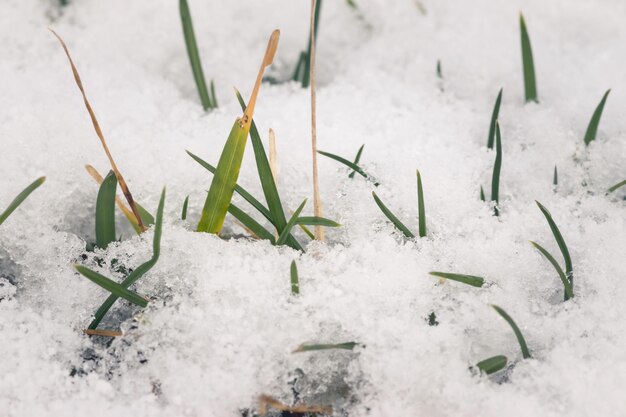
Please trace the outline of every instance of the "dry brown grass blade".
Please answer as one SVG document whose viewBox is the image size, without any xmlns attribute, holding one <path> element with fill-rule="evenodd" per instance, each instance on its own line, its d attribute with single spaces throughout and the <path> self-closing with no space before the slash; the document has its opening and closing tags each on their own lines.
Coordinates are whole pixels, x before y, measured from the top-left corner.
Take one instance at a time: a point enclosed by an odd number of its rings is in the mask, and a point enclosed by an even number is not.
<svg viewBox="0 0 626 417">
<path fill-rule="evenodd" d="M 278 173 L 277 158 L 276 143 L 275 136 L 275 132 L 270 127 L 269 132 L 269 159 L 270 169 L 275 182 L 278 182 Z"/>
<path fill-rule="evenodd" d="M 88 112 L 97 135 L 100 140 L 107 157 L 116 176 L 121 189 L 134 215 L 141 230 L 145 232 L 146 228 L 142 222 L 141 217 L 134 202 L 132 195 L 122 175 L 118 169 L 106 143 L 105 139 L 94 112 L 86 96 L 80 76 L 63 39 L 54 30 L 49 29 L 59 41 L 69 61 L 75 81 L 82 95 L 85 106 Z"/>
<path fill-rule="evenodd" d="M 313 413 L 330 415 L 334 412 L 331 406 L 311 406 L 305 405 L 289 406 L 282 403 L 270 396 L 264 394 L 259 396 L 258 400 L 259 406 L 259 413 L 261 416 L 265 416 L 270 408 L 291 413 L 303 414 L 308 413 Z"/>
<path fill-rule="evenodd" d="M 317 5 L 317 0 L 311 0 L 311 14 L 310 31 L 311 37 L 310 46 L 310 81 L 311 103 L 311 132 L 312 154 L 313 175 L 314 209 L 314 215 L 321 218 L 323 214 L 319 188 L 317 157 L 316 117 L 316 89 L 315 66 L 316 53 L 315 46 L 315 9 Z M 314 227 L 314 233 L 316 240 L 324 241 L 324 229 L 320 225 Z"/>
<path fill-rule="evenodd" d="M 118 207 L 123 213 L 132 223 L 133 220 L 137 223 L 136 217 L 132 212 L 116 194 L 115 201 Z M 91 165 L 85 165 L 85 168 L 92 178 L 99 184 L 103 183 L 103 178 L 99 172 Z"/>
<path fill-rule="evenodd" d="M 272 33 L 268 42 L 267 48 L 257 76 L 249 102 L 244 113 L 243 123 L 250 125 L 251 124 L 258 93 L 262 80 L 265 68 L 272 64 L 277 49 L 280 36 L 280 31 L 276 28 Z"/>
<path fill-rule="evenodd" d="M 82 331 L 87 335 L 94 336 L 115 337 L 119 337 L 123 335 L 121 332 L 117 331 L 106 330 L 90 329 L 86 329 Z"/>
</svg>

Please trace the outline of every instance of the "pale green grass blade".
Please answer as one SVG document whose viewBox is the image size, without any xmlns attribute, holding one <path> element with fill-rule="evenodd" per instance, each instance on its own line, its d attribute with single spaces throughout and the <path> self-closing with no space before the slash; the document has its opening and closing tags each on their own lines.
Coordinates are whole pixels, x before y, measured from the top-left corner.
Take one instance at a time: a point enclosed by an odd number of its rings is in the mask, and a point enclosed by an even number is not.
<svg viewBox="0 0 626 417">
<path fill-rule="evenodd" d="M 426 224 L 426 217 L 424 197 L 423 189 L 422 184 L 420 171 L 416 169 L 417 181 L 418 207 L 419 223 L 419 237 L 425 237 L 427 233 Z"/>
<path fill-rule="evenodd" d="M 622 187 L 626 185 L 626 179 L 614 185 L 607 190 L 607 193 L 611 193 Z"/>
<path fill-rule="evenodd" d="M 376 187 L 380 184 L 372 179 L 373 178 L 362 169 L 362 168 L 348 160 L 337 155 L 319 150 L 317 152 L 322 155 L 339 162 L 345 165 L 368 180 L 373 182 Z"/>
<path fill-rule="evenodd" d="M 330 219 L 321 217 L 307 216 L 303 216 L 296 219 L 296 224 L 300 225 L 313 226 L 335 227 L 339 227 L 342 225 Z"/>
<path fill-rule="evenodd" d="M 398 229 L 408 238 L 415 238 L 414 234 L 389 210 L 379 198 L 375 192 L 371 192 L 376 203 L 386 217 L 391 221 L 394 226 Z"/>
<path fill-rule="evenodd" d="M 587 145 L 596 138 L 598 128 L 603 111 L 606 101 L 611 90 L 609 88 L 605 93 L 600 102 L 596 108 L 588 125 L 584 138 L 585 145 Z"/>
<path fill-rule="evenodd" d="M 498 120 L 502 97 L 503 89 L 501 88 L 497 96 L 492 113 L 489 130 L 487 148 L 492 149 L 494 144 L 496 124 Z"/>
<path fill-rule="evenodd" d="M 23 201 L 37 188 L 42 185 L 45 181 L 46 177 L 40 177 L 28 186 L 15 197 L 15 198 L 0 215 L 0 226 Z"/>
<path fill-rule="evenodd" d="M 118 297 L 123 298 L 132 303 L 142 307 L 146 307 L 148 303 L 148 300 L 135 292 L 127 289 L 121 285 L 98 273 L 82 265 L 74 265 L 75 268 L 79 273 L 109 292 Z"/>
<path fill-rule="evenodd" d="M 496 372 L 502 369 L 506 366 L 507 362 L 506 356 L 500 355 L 496 355 L 498 356 L 491 357 L 482 361 L 477 363 L 476 366 L 479 370 L 488 375 Z"/>
<path fill-rule="evenodd" d="M 117 179 L 114 172 L 110 171 L 103 181 L 99 188 L 96 205 L 95 218 L 95 224 L 96 246 L 104 250 L 111 242 L 116 241 L 115 214 L 115 201 L 117 185 Z"/>
<path fill-rule="evenodd" d="M 210 98 L 205 79 L 197 46 L 190 12 L 187 0 L 179 0 L 179 5 L 184 37 L 189 58 L 193 74 L 202 105 L 205 111 L 214 107 L 214 106 Z"/>
<path fill-rule="evenodd" d="M 189 199 L 189 195 L 187 195 L 184 201 L 182 209 L 181 218 L 182 220 L 186 220 L 187 216 L 188 206 Z"/>
<path fill-rule="evenodd" d="M 160 245 L 162 233 L 162 229 L 164 205 L 166 192 L 164 187 L 162 191 L 157 211 L 157 216 L 154 230 L 153 245 L 153 254 L 152 258 L 135 269 L 122 281 L 121 285 L 123 288 L 127 288 L 134 283 L 152 268 L 158 260 L 160 255 Z M 94 319 L 89 325 L 89 329 L 96 329 L 98 325 L 109 310 L 118 298 L 116 294 L 111 294 L 99 308 L 96 312 Z"/>
<path fill-rule="evenodd" d="M 362 154 L 362 152 L 364 148 L 364 143 L 359 149 L 357 152 L 354 162 L 354 165 L 358 165 L 360 161 Z M 356 171 L 353 170 L 349 175 L 349 178 L 354 178 Z"/>
<path fill-rule="evenodd" d="M 482 287 L 484 284 L 484 278 L 477 276 L 463 274 L 449 273 L 436 271 L 432 271 L 428 274 L 442 278 L 459 282 L 472 286 L 477 287 Z"/>
<path fill-rule="evenodd" d="M 496 305 L 490 305 L 495 309 L 498 314 L 508 323 L 514 332 L 519 344 L 524 358 L 530 358 L 531 356 L 529 351 L 525 340 L 519 328 L 513 320 L 503 309 Z"/>
<path fill-rule="evenodd" d="M 566 274 L 572 286 L 573 286 L 573 267 L 571 259 L 568 248 L 565 242 L 559 229 L 553 219 L 549 211 L 540 203 L 537 201 L 535 202 L 543 214 L 547 221 L 563 256 L 565 262 L 566 270 Z"/>
<path fill-rule="evenodd" d="M 143 225 L 148 226 L 155 224 L 155 220 L 153 216 L 144 208 L 139 204 L 135 202 L 137 209 L 142 220 Z"/>
<path fill-rule="evenodd" d="M 496 122 L 496 157 L 494 162 L 494 166 L 492 176 L 491 200 L 495 201 L 494 214 L 499 217 L 499 190 L 500 176 L 502 161 L 502 155 L 501 136 L 499 124 L 500 123 Z"/>
<path fill-rule="evenodd" d="M 520 12 L 520 22 L 521 42 L 523 69 L 525 92 L 525 98 L 526 102 L 533 101 L 538 102 L 534 63 L 531 45 L 523 15 Z"/>
<path fill-rule="evenodd" d="M 296 223 L 299 216 L 307 201 L 306 198 L 301 204 L 295 211 L 283 230 L 280 234 L 276 242 L 276 245 L 280 245 L 284 244 L 287 238 L 290 234 L 291 230 Z"/>
<path fill-rule="evenodd" d="M 275 239 L 274 235 L 257 222 L 253 218 L 233 204 L 231 202 L 228 212 L 232 215 L 257 236 L 261 239 L 268 240 L 273 244 L 275 244 Z"/>
<path fill-rule="evenodd" d="M 291 290 L 293 295 L 298 295 L 300 294 L 299 285 L 299 277 L 297 267 L 295 260 L 291 262 L 290 270 Z"/>
<path fill-rule="evenodd" d="M 567 278 L 565 273 L 560 266 L 553 256 L 544 248 L 534 241 L 530 241 L 531 244 L 551 263 L 557 272 L 561 280 L 564 287 L 564 301 L 566 301 L 573 297 L 573 289 L 570 282 Z"/>
<path fill-rule="evenodd" d="M 328 350 L 335 349 L 348 350 L 352 350 L 359 344 L 355 342 L 344 342 L 346 343 L 332 344 L 302 344 L 291 353 L 309 352 L 312 351 Z"/>
</svg>

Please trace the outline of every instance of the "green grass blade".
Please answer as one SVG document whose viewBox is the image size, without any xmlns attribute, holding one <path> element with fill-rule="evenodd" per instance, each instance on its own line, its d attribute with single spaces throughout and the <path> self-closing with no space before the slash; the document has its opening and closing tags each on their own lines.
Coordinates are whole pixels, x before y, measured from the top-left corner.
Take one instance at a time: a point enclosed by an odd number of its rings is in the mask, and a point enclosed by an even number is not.
<svg viewBox="0 0 626 417">
<path fill-rule="evenodd" d="M 334 154 L 333 154 L 319 150 L 317 152 L 322 155 L 339 162 L 345 165 L 368 180 L 372 181 L 376 187 L 380 184 L 374 181 L 372 177 L 365 172 L 362 168 L 346 159 Z"/>
<path fill-rule="evenodd" d="M 527 346 L 524 338 L 519 328 L 513 320 L 503 309 L 496 305 L 490 305 L 495 309 L 498 314 L 508 323 L 514 332 L 520 346 L 524 359 L 532 357 L 531 356 Z"/>
<path fill-rule="evenodd" d="M 437 271 L 432 271 L 428 274 L 435 276 L 463 283 L 471 286 L 478 287 L 482 287 L 484 283 L 484 278 L 477 276 L 461 274 L 441 272 Z"/>
<path fill-rule="evenodd" d="M 497 217 L 499 214 L 499 188 L 500 176 L 502 161 L 502 154 L 501 137 L 499 124 L 500 123 L 496 122 L 496 157 L 494 162 L 494 166 L 492 176 L 491 200 L 495 202 L 494 213 Z"/>
<path fill-rule="evenodd" d="M 607 194 L 610 193 L 611 193 L 622 187 L 626 185 L 626 179 L 614 185 L 607 190 Z M 0 223 L 1 225 L 1 221 Z"/>
<path fill-rule="evenodd" d="M 416 169 L 417 181 L 418 207 L 419 215 L 419 237 L 425 237 L 427 233 L 426 224 L 426 217 L 424 197 L 423 189 L 422 184 L 420 171 Z"/>
<path fill-rule="evenodd" d="M 357 153 L 354 161 L 354 165 L 358 165 L 358 164 L 360 161 L 362 154 L 362 152 L 364 148 L 364 143 L 359 149 Z M 353 170 L 349 175 L 349 178 L 354 178 L 356 171 Z"/>
<path fill-rule="evenodd" d="M 591 141 L 595 140 L 598 128 L 603 111 L 606 101 L 611 90 L 609 88 L 605 93 L 600 102 L 596 108 L 591 118 L 585 134 L 584 139 L 585 145 L 589 145 Z"/>
<path fill-rule="evenodd" d="M 45 181 L 46 177 L 40 177 L 28 186 L 15 197 L 15 198 L 0 215 L 0 225 L 4 222 L 21 203 L 37 188 L 42 185 Z"/>
<path fill-rule="evenodd" d="M 558 185 L 558 175 L 557 168 L 556 164 L 554 168 L 553 181 L 553 185 L 556 186 Z"/>
<path fill-rule="evenodd" d="M 488 375 L 496 372 L 502 369 L 506 366 L 507 362 L 507 357 L 502 355 L 498 355 L 489 358 L 477 363 L 476 366 L 480 371 Z"/>
<path fill-rule="evenodd" d="M 126 289 L 140 278 L 154 266 L 158 260 L 160 255 L 160 245 L 162 233 L 163 214 L 166 191 L 163 188 L 161 195 L 157 211 L 157 215 L 154 232 L 153 245 L 153 254 L 152 258 L 135 269 L 122 281 L 121 286 Z M 98 309 L 93 320 L 89 325 L 89 329 L 96 329 L 103 318 L 119 297 L 112 293 Z"/>
<path fill-rule="evenodd" d="M 298 225 L 305 233 L 311 240 L 314 240 L 315 238 L 314 234 L 304 225 L 302 224 L 298 224 Z"/>
<path fill-rule="evenodd" d="M 258 173 L 264 195 L 270 214 L 270 221 L 275 226 L 279 236 L 286 226 L 287 221 L 275 181 L 274 177 L 272 173 L 268 158 L 266 153 L 256 125 L 253 118 L 251 123 L 250 132 L 250 137 L 252 144 Z M 292 236 L 288 236 L 286 244 L 294 249 L 302 251 L 303 249 L 297 240 Z M 244 113 L 247 107 L 246 104 L 238 90 L 235 90 L 238 101 Z"/>
<path fill-rule="evenodd" d="M 295 260 L 291 263 L 290 269 L 291 289 L 293 295 L 297 295 L 300 294 L 299 287 L 299 277 L 297 267 Z"/>
<path fill-rule="evenodd" d="M 214 106 L 210 98 L 205 79 L 197 46 L 190 12 L 187 0 L 179 0 L 179 5 L 184 37 L 189 58 L 193 74 L 202 105 L 205 111 L 214 107 Z"/>
<path fill-rule="evenodd" d="M 304 71 L 304 67 L 306 59 L 306 52 L 302 51 L 297 61 L 296 67 L 292 77 L 292 81 L 298 81 L 302 79 L 302 77 L 301 72 Z"/>
<path fill-rule="evenodd" d="M 543 214 L 547 221 L 563 256 L 565 262 L 566 270 L 566 274 L 572 286 L 573 284 L 573 268 L 571 258 L 567 247 L 559 229 L 553 219 L 549 211 L 543 205 L 536 201 L 537 205 Z"/>
<path fill-rule="evenodd" d="M 414 234 L 389 210 L 379 198 L 375 192 L 371 192 L 376 203 L 386 217 L 391 221 L 394 226 L 398 229 L 408 238 L 415 238 Z"/>
<path fill-rule="evenodd" d="M 538 102 L 534 63 L 533 58 L 531 45 L 523 15 L 520 12 L 520 21 L 521 43 L 523 68 L 525 92 L 525 101 L 528 102 L 533 101 Z"/>
<path fill-rule="evenodd" d="M 436 72 L 437 76 L 439 79 L 443 79 L 442 68 L 441 61 L 439 60 L 437 60 L 436 67 Z"/>
<path fill-rule="evenodd" d="M 287 238 L 290 234 L 291 230 L 296 223 L 299 216 L 307 201 L 306 198 L 296 210 L 279 236 L 276 242 L 276 245 L 280 245 L 284 244 Z"/>
<path fill-rule="evenodd" d="M 355 342 L 344 342 L 346 343 L 332 344 L 302 344 L 295 350 L 291 353 L 296 353 L 314 351 L 326 350 L 337 349 L 348 350 L 352 350 L 359 344 Z"/>
<path fill-rule="evenodd" d="M 212 104 L 214 108 L 218 108 L 218 104 L 215 89 L 215 84 L 213 80 L 211 80 L 210 87 L 210 91 Z"/>
<path fill-rule="evenodd" d="M 494 144 L 496 124 L 498 120 L 502 97 L 503 89 L 501 88 L 497 96 L 494 106 L 490 122 L 487 147 L 492 150 Z"/>
<path fill-rule="evenodd" d="M 103 181 L 99 189 L 97 197 L 95 217 L 95 227 L 96 243 L 97 247 L 104 249 L 112 242 L 116 241 L 115 214 L 115 201 L 117 185 L 117 179 L 114 172 L 110 171 Z"/>
<path fill-rule="evenodd" d="M 257 222 L 253 218 L 233 204 L 231 203 L 229 207 L 228 212 L 232 215 L 246 227 L 261 239 L 268 240 L 273 244 L 275 244 L 275 239 L 274 235 Z"/>
<path fill-rule="evenodd" d="M 132 303 L 142 307 L 146 307 L 148 303 L 148 300 L 135 292 L 127 289 L 121 285 L 98 273 L 82 265 L 74 265 L 75 268 L 79 273 L 109 292 L 118 297 L 123 298 Z"/>
<path fill-rule="evenodd" d="M 480 187 L 480 200 L 484 202 L 486 201 L 483 187 L 481 185 Z"/>
<path fill-rule="evenodd" d="M 551 263 L 557 272 L 561 280 L 564 287 L 564 301 L 566 301 L 573 297 L 573 289 L 570 282 L 567 278 L 565 273 L 560 266 L 553 256 L 544 248 L 534 241 L 530 241 L 531 244 Z"/>
<path fill-rule="evenodd" d="M 187 216 L 188 204 L 189 199 L 189 195 L 187 195 L 184 201 L 182 209 L 181 218 L 182 220 L 186 220 Z"/>
<path fill-rule="evenodd" d="M 147 226 L 155 224 L 155 220 L 153 216 L 144 208 L 139 204 L 135 202 L 136 207 L 138 212 L 141 217 L 143 225 Z"/>
<path fill-rule="evenodd" d="M 330 219 L 321 217 L 307 216 L 303 216 L 296 219 L 296 224 L 300 225 L 313 226 L 335 227 L 339 227 L 342 225 Z"/>
<path fill-rule="evenodd" d="M 307 52 L 306 51 L 302 79 L 302 88 L 308 88 L 310 84 L 310 73 L 311 41 L 310 31 L 309 34 Z M 318 34 L 319 18 L 321 10 L 322 0 L 316 0 L 314 22 L 314 36 L 317 43 Z"/>
</svg>

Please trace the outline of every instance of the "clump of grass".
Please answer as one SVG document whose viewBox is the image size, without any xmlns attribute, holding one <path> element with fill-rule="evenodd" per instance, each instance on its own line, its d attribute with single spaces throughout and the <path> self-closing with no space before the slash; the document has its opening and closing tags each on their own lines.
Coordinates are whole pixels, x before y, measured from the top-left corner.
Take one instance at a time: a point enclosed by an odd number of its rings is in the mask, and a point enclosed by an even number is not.
<svg viewBox="0 0 626 417">
<path fill-rule="evenodd" d="M 93 321 L 89 325 L 89 330 L 96 330 L 99 324 L 118 298 L 123 298 L 142 307 L 147 306 L 148 300 L 134 292 L 127 289 L 132 285 L 152 268 L 158 260 L 160 255 L 160 245 L 162 230 L 163 215 L 165 196 L 165 189 L 163 189 L 158 206 L 153 242 L 153 255 L 151 259 L 135 268 L 120 284 L 88 268 L 81 265 L 75 265 L 76 270 L 83 275 L 111 293 L 102 305 L 98 309 L 95 314 Z"/>
<path fill-rule="evenodd" d="M 45 182 L 46 177 L 40 177 L 28 186 L 16 196 L 12 202 L 8 205 L 4 211 L 0 213 L 0 225 L 22 204 L 31 193 Z"/>
<path fill-rule="evenodd" d="M 202 105 L 205 111 L 211 109 L 217 108 L 218 104 L 215 94 L 214 82 L 211 80 L 210 91 L 208 90 L 204 75 L 198 50 L 190 11 L 187 0 L 179 0 L 179 8 L 185 42 L 192 70 L 195 81 Z"/>
<path fill-rule="evenodd" d="M 463 283 L 471 286 L 478 287 L 482 287 L 485 281 L 483 277 L 478 276 L 462 274 L 443 272 L 436 271 L 432 271 L 428 274 L 438 277 Z"/>
<path fill-rule="evenodd" d="M 299 285 L 299 278 L 297 266 L 295 260 L 291 262 L 290 269 L 290 271 L 291 291 L 293 295 L 298 295 L 300 294 Z"/>
<path fill-rule="evenodd" d="M 352 174 L 357 173 L 363 177 L 367 180 L 372 182 L 376 186 L 381 185 L 374 178 L 367 173 L 358 165 L 338 155 L 323 151 L 319 150 L 318 149 L 317 153 L 339 162 L 352 170 Z"/>
<path fill-rule="evenodd" d="M 606 101 L 611 90 L 609 88 L 603 96 L 600 102 L 597 106 L 591 118 L 586 131 L 584 138 L 585 145 L 589 145 L 591 141 L 595 140 L 596 138 L 598 128 L 603 111 Z"/>
<path fill-rule="evenodd" d="M 62 38 L 54 31 L 50 29 L 53 34 L 59 41 L 67 57 L 77 86 L 82 96 L 86 108 L 89 114 L 95 131 L 101 143 L 112 169 L 116 175 L 117 181 L 137 221 L 137 226 L 142 232 L 146 230 L 141 215 L 130 191 L 109 150 L 103 134 L 94 112 L 88 100 L 79 74 L 66 45 Z"/>
<path fill-rule="evenodd" d="M 533 101 L 538 102 L 537 88 L 536 84 L 535 71 L 532 50 L 528 33 L 523 15 L 520 12 L 520 24 L 521 44 L 525 94 L 525 101 L 528 102 Z"/>
<path fill-rule="evenodd" d="M 309 88 L 311 79 L 310 75 L 312 54 L 312 50 L 314 50 L 317 37 L 318 36 L 319 18 L 321 12 L 322 0 L 311 0 L 315 3 L 313 7 L 314 12 L 313 17 L 313 23 L 311 26 L 308 41 L 307 50 L 300 53 L 294 73 L 292 77 L 292 81 L 300 82 L 303 88 Z"/>
<path fill-rule="evenodd" d="M 491 357 L 477 363 L 476 366 L 480 371 L 488 375 L 499 371 L 504 368 L 507 364 L 507 357 L 502 355 L 497 355 L 492 357 Z"/>
<path fill-rule="evenodd" d="M 560 231 L 553 219 L 549 211 L 543 205 L 536 201 L 537 205 L 547 221 L 557 243 L 564 259 L 565 263 L 565 273 L 553 256 L 545 249 L 537 243 L 532 241 L 530 242 L 553 266 L 557 272 L 564 286 L 564 302 L 574 296 L 573 287 L 573 267 L 569 251 Z"/>
<path fill-rule="evenodd" d="M 331 344 L 302 344 L 291 353 L 297 353 L 313 351 L 328 350 L 336 349 L 345 350 L 352 350 L 359 344 L 355 342 L 343 342 L 345 343 Z"/>
<path fill-rule="evenodd" d="M 492 149 L 494 144 L 496 125 L 498 122 L 500 108 L 501 104 L 503 89 L 501 88 L 497 96 L 492 113 L 489 129 L 487 145 L 488 149 Z"/>
<path fill-rule="evenodd" d="M 626 185 L 626 179 L 612 186 L 607 190 L 607 194 L 610 193 L 611 193 L 622 187 Z"/>
<path fill-rule="evenodd" d="M 492 305 L 492 308 L 509 324 L 513 331 L 518 341 L 524 359 L 531 358 L 531 355 L 528 348 L 525 340 L 519 328 L 511 317 L 500 307 L 496 305 Z"/>
</svg>

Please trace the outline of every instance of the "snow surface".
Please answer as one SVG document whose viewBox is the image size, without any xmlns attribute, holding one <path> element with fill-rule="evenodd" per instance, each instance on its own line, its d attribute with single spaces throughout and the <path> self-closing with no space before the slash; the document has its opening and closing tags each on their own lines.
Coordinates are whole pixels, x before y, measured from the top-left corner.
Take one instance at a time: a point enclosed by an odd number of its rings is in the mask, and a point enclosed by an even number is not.
<svg viewBox="0 0 626 417">
<path fill-rule="evenodd" d="M 363 166 L 382 182 L 375 191 L 410 228 L 417 231 L 416 168 L 423 174 L 429 237 L 405 242 L 382 215 L 371 197 L 373 186 L 330 159 L 319 158 L 324 213 L 344 226 L 327 232 L 327 244 L 308 244 L 306 254 L 245 239 L 224 240 L 193 232 L 211 177 L 185 154 L 185 148 L 215 163 L 234 119 L 240 112 L 230 87 L 237 86 L 248 96 L 271 29 L 283 31 L 272 76 L 288 78 L 308 37 L 308 0 L 190 1 L 205 74 L 215 80 L 220 109 L 206 114 L 199 104 L 182 37 L 177 1 L 75 0 L 63 10 L 45 0 L 4 0 L 0 20 L 0 208 L 40 174 L 49 178 L 0 228 L 0 414 L 11 416 L 237 416 L 263 393 L 292 404 L 294 389 L 306 404 L 334 404 L 337 416 L 626 416 L 623 387 L 626 382 L 626 225 L 624 191 L 605 197 L 605 189 L 625 178 L 626 123 L 621 115 L 626 105 L 626 3 L 621 0 L 422 1 L 428 13 L 422 15 L 413 0 L 357 0 L 358 12 L 338 0 L 324 1 L 318 45 L 318 148 L 351 158 L 364 142 Z M 111 149 L 138 202 L 155 211 L 161 187 L 168 185 L 161 260 L 138 284 L 136 290 L 156 299 L 142 312 L 119 302 L 103 324 L 126 333 L 109 343 L 82 334 L 106 293 L 73 271 L 78 260 L 109 275 L 112 259 L 134 268 L 151 256 L 152 231 L 136 237 L 120 217 L 123 241 L 95 254 L 85 251 L 85 241 L 93 238 L 96 185 L 82 167 L 89 162 L 105 174 L 108 167 L 60 47 L 47 28 L 52 27 L 66 39 Z M 262 86 L 255 117 L 265 141 L 270 127 L 276 131 L 280 170 L 279 187 L 286 209 L 293 209 L 311 193 L 309 92 L 293 83 Z M 552 267 L 527 242 L 532 238 L 562 259 L 535 199 L 549 207 L 571 251 L 575 270 L 575 299 L 562 303 L 562 287 Z M 503 158 L 500 218 L 478 196 L 480 185 L 489 191 L 494 155 L 485 145 L 493 102 L 501 86 L 504 90 L 502 109 Z M 526 17 L 535 57 L 540 104 L 524 105 L 518 19 L 520 9 Z M 468 367 L 496 353 L 508 356 L 512 366 L 490 378 L 473 374 Z M 592 112 L 607 88 L 612 88 L 595 142 L 585 148 L 582 138 Z M 428 276 L 432 269 L 484 276 L 491 285 L 478 289 Z M 490 307 L 498 303 L 518 322 L 534 357 L 524 361 L 511 329 Z M 303 342 L 332 343 L 358 341 L 356 350 L 291 354 Z M 239 181 L 258 197 L 263 197 L 249 145 Z M 300 273 L 301 297 L 290 295 L 289 264 L 296 258 Z M 190 218 L 180 221 L 183 198 L 190 194 Z M 558 165 L 560 183 L 554 192 L 551 171 Z M 444 81 L 436 79 L 436 60 L 442 61 Z M 226 231 L 244 233 L 229 217 Z M 428 326 L 427 317 L 434 310 L 439 326 Z"/>
</svg>

